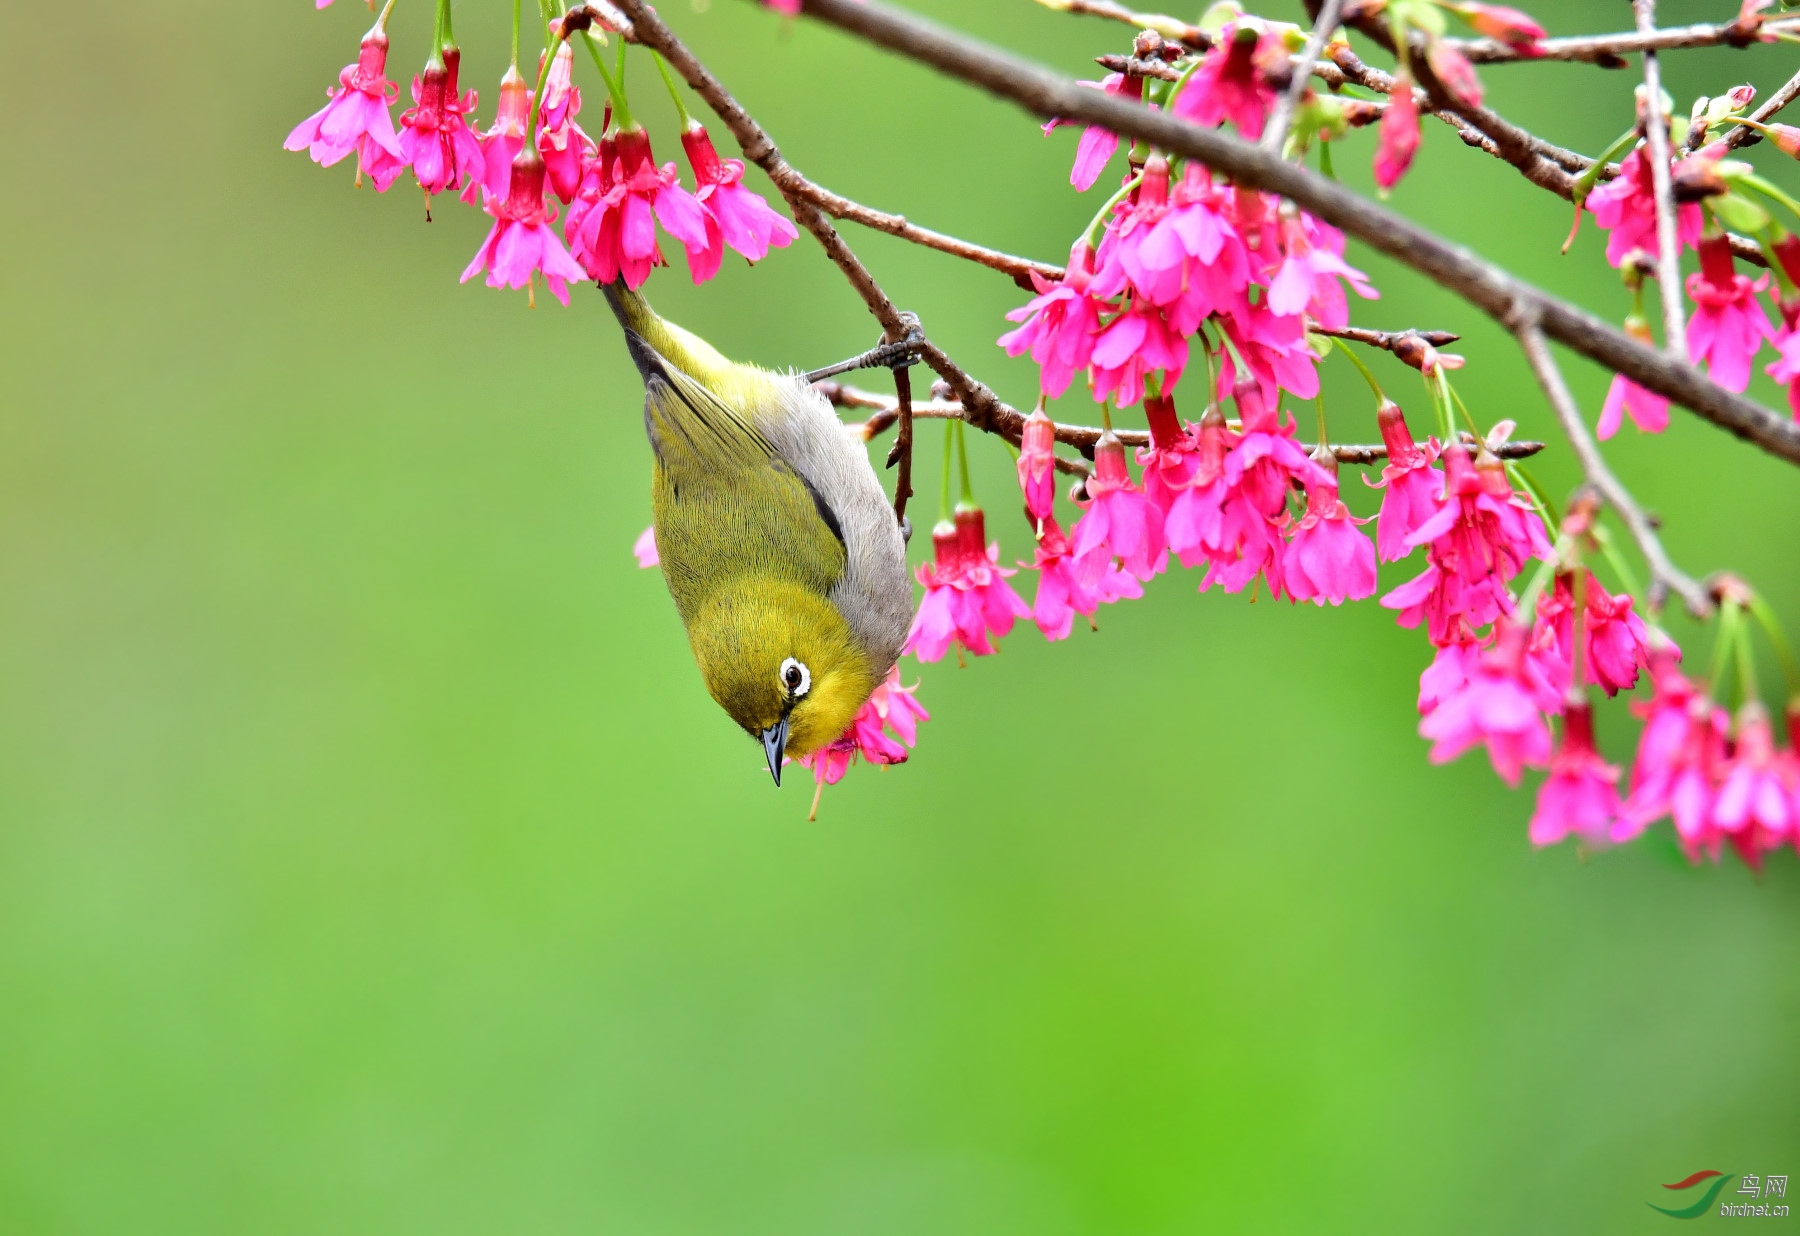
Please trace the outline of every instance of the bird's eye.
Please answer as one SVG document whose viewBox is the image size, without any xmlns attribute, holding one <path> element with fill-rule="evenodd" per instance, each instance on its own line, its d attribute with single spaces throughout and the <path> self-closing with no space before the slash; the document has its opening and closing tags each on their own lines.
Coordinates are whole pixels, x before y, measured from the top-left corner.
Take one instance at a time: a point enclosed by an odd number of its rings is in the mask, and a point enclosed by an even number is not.
<svg viewBox="0 0 1800 1236">
<path fill-rule="evenodd" d="M 790 656 L 782 662 L 779 672 L 780 680 L 792 699 L 797 700 L 807 694 L 810 689 L 811 681 L 810 671 L 804 664 Z"/>
</svg>

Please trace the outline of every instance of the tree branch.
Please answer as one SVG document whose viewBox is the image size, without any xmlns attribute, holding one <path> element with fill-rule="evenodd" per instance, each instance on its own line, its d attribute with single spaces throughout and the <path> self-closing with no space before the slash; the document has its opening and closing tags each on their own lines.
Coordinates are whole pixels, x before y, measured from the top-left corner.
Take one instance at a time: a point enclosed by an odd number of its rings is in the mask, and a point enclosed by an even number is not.
<svg viewBox="0 0 1800 1236">
<path fill-rule="evenodd" d="M 1664 349 L 1673 357 L 1684 362 L 1687 358 L 1680 264 L 1680 244 L 1672 183 L 1669 135 L 1663 108 L 1658 58 L 1654 51 L 1646 51 L 1642 56 L 1645 91 L 1643 119 L 1648 155 L 1651 165 L 1658 245 L 1657 277 L 1664 318 Z M 1655 0 L 1632 0 L 1640 34 L 1652 33 L 1655 27 Z"/>
<path fill-rule="evenodd" d="M 1748 117 L 1756 122 L 1767 122 L 1780 111 L 1800 96 L 1800 72 L 1797 72 Z M 1721 140 L 1727 149 L 1732 149 L 1761 140 L 1761 135 L 1746 125 L 1737 125 Z"/>
<path fill-rule="evenodd" d="M 1652 612 L 1659 611 L 1668 592 L 1676 593 L 1697 617 L 1708 617 L 1714 607 L 1704 586 L 1675 566 L 1662 545 L 1653 523 L 1607 465 L 1550 352 L 1528 304 L 1523 306 L 1511 325 L 1522 350 L 1556 414 L 1590 485 L 1612 507 L 1635 541 L 1652 574 L 1647 602 Z"/>
<path fill-rule="evenodd" d="M 895 424 L 900 413 L 893 398 L 833 381 L 815 382 L 814 387 L 835 406 L 870 410 L 873 414 L 860 425 L 847 426 L 857 431 L 865 442 L 873 440 Z M 1386 445 L 1338 445 L 1329 447 L 1341 465 L 1366 466 L 1382 463 L 1388 456 Z M 1104 431 L 1097 427 L 1057 423 L 1055 429 L 1056 442 L 1075 447 L 1089 457 Z M 913 406 L 913 417 L 921 419 L 966 419 L 966 410 L 954 400 L 937 400 Z M 1533 457 L 1546 447 L 1540 441 L 1509 441 L 1487 448 L 1503 459 L 1515 460 Z M 1151 442 L 1147 430 L 1115 429 L 1114 433 L 1126 446 L 1143 447 Z M 1063 471 L 1084 476 L 1090 472 L 1084 465 L 1058 457 L 1057 464 Z M 1461 436 L 1468 446 L 1476 446 L 1476 437 L 1465 430 Z M 1311 444 L 1300 444 L 1305 452 L 1314 449 Z"/>
<path fill-rule="evenodd" d="M 1261 140 L 1263 147 L 1280 156 L 1286 138 L 1289 123 L 1304 95 L 1312 72 L 1326 41 L 1338 23 L 1343 0 L 1323 0 L 1311 31 L 1301 53 L 1292 63 L 1290 82 L 1267 125 Z"/>
<path fill-rule="evenodd" d="M 1620 33 L 1543 39 L 1529 52 L 1493 39 L 1446 40 L 1476 64 L 1502 64 L 1540 60 L 1595 63 L 1611 68 L 1624 68 L 1622 58 L 1629 54 L 1720 46 L 1747 47 L 1759 41 L 1753 28 L 1747 32 L 1743 24 L 1735 20 L 1728 23 L 1695 25 Z M 1796 19 L 1780 18 L 1765 23 L 1770 31 L 1794 30 Z"/>
<path fill-rule="evenodd" d="M 1077 85 L 1074 81 L 870 0 L 804 0 L 804 11 L 896 53 L 912 58 L 1017 103 L 1040 118 L 1059 117 L 1086 122 L 1202 162 L 1246 186 L 1284 195 L 1318 217 L 1431 278 L 1504 323 L 1521 303 L 1535 308 L 1545 334 L 1784 459 L 1800 464 L 1800 426 L 1744 397 L 1722 389 L 1692 367 L 1643 346 L 1587 312 L 1536 289 L 1498 267 L 1326 179 L 1221 132 L 1199 128 L 1168 115 Z"/>
</svg>

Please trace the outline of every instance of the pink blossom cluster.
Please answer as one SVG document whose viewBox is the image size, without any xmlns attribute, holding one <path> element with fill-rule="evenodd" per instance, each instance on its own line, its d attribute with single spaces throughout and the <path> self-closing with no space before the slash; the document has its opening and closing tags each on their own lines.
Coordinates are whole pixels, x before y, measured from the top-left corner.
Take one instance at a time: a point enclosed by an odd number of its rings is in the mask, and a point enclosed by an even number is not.
<svg viewBox="0 0 1800 1236">
<path fill-rule="evenodd" d="M 742 160 L 720 157 L 703 125 L 688 120 L 681 135 L 694 189 L 683 188 L 675 163 L 656 164 L 647 132 L 633 123 L 618 123 L 609 103 L 597 141 L 581 127 L 582 95 L 573 82 L 573 49 L 559 36 L 541 66 L 542 100 L 513 65 L 501 79 L 493 124 L 483 132 L 475 124 L 476 92 L 459 93 L 460 52 L 446 41 L 411 84 L 414 106 L 403 113 L 398 133 L 390 111 L 399 89 L 387 77 L 386 10 L 361 43 L 358 62 L 344 69 L 324 108 L 295 128 L 284 144 L 329 167 L 355 153 L 358 171 L 383 192 L 408 168 L 427 198 L 457 192 L 464 203 L 481 205 L 494 223 L 462 276 L 465 282 L 484 272 L 489 287 L 532 288 L 541 282 L 565 305 L 569 281 L 622 279 L 635 290 L 664 259 L 657 227 L 681 245 L 696 284 L 716 276 L 727 248 L 753 263 L 797 237 L 795 225 L 744 184 Z M 568 211 L 560 233 L 555 227 L 560 202 Z"/>
</svg>

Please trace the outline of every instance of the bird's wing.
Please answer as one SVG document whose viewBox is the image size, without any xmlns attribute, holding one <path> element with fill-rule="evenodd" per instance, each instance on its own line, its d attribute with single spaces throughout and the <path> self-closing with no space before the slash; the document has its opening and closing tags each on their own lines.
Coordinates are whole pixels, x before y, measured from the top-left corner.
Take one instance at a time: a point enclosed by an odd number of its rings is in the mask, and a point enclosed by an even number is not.
<svg viewBox="0 0 1800 1236">
<path fill-rule="evenodd" d="M 704 599 L 699 590 L 747 572 L 791 579 L 825 594 L 845 572 L 847 556 L 837 516 L 826 501 L 743 416 L 677 368 L 665 363 L 646 375 L 646 429 L 657 459 L 654 493 L 659 550 L 670 586 L 684 612 Z"/>
</svg>

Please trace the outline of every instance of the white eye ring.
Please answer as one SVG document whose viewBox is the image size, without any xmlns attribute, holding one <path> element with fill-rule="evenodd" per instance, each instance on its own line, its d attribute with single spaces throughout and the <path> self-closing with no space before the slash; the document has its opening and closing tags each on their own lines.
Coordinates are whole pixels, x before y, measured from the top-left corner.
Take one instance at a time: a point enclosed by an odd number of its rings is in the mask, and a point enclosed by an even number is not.
<svg viewBox="0 0 1800 1236">
<path fill-rule="evenodd" d="M 797 700 L 803 697 L 810 691 L 811 677 L 808 667 L 791 656 L 782 662 L 779 671 L 779 679 L 792 700 Z"/>
</svg>

